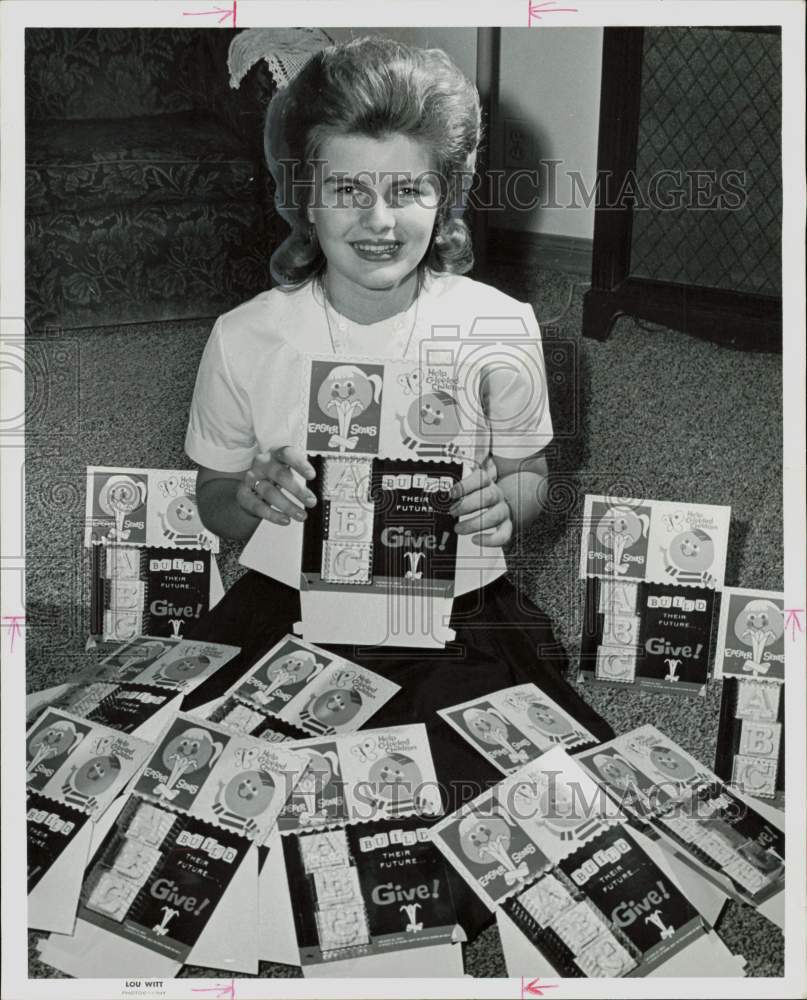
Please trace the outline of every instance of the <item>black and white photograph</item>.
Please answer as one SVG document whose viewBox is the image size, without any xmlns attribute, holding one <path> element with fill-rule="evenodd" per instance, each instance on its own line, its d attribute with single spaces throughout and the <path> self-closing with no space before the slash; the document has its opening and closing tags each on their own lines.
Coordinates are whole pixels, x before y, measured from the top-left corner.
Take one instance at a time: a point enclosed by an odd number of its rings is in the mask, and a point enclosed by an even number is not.
<svg viewBox="0 0 807 1000">
<path fill-rule="evenodd" d="M 802 997 L 807 989 L 805 787 L 805 6 L 797 0 L 504 0 L 499 4 L 257 0 L 6 1 L 0 8 L 0 364 L 3 998 L 536 997 Z M 68 774 L 49 780 L 70 754 L 81 767 L 81 795 Z M 72 752 L 98 728 L 101 750 Z"/>
</svg>

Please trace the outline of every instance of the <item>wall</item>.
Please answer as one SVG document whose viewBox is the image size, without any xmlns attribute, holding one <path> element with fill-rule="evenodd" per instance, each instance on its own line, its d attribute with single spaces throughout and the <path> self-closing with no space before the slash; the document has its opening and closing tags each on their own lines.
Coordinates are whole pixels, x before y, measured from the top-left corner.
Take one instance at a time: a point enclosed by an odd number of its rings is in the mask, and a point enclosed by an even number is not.
<svg viewBox="0 0 807 1000">
<path fill-rule="evenodd" d="M 592 189 L 596 175 L 602 43 L 602 28 L 502 28 L 502 40 L 499 108 L 492 130 L 491 160 L 493 167 L 506 168 L 505 121 L 513 119 L 522 123 L 526 137 L 522 168 L 537 168 L 539 161 L 558 160 L 563 161 L 554 169 L 557 187 L 554 200 L 550 191 L 539 193 L 539 206 L 531 210 L 510 209 L 494 224 L 512 229 L 590 239 L 593 234 L 594 206 L 584 207 L 581 194 L 576 197 L 577 207 L 570 207 L 572 188 L 566 172 L 578 171 L 588 192 Z M 544 187 L 553 169 L 547 166 L 540 172 Z M 523 197 L 529 192 L 529 185 L 522 185 Z"/>
<path fill-rule="evenodd" d="M 539 190 L 539 205 L 527 211 L 512 207 L 490 215 L 491 226 L 585 239 L 593 236 L 594 207 L 585 207 L 578 192 L 577 207 L 569 207 L 572 190 L 565 171 L 579 171 L 587 191 L 592 188 L 596 174 L 596 152 L 599 110 L 602 28 L 540 28 L 502 28 L 499 107 L 489 131 L 491 168 L 504 169 L 516 161 L 505 157 L 505 121 L 516 120 L 526 136 L 525 155 L 517 164 L 520 169 L 538 168 L 539 161 L 562 160 L 556 171 L 555 208 L 550 190 Z M 382 34 L 410 44 L 443 47 L 470 79 L 476 79 L 476 29 L 451 27 L 327 28 L 338 41 L 366 33 Z M 524 200 L 535 191 L 531 184 L 518 186 L 517 195 Z M 552 170 L 545 166 L 540 174 L 543 189 Z"/>
<path fill-rule="evenodd" d="M 407 44 L 428 47 L 435 47 L 444 49 L 470 79 L 475 81 L 476 71 L 476 29 L 472 27 L 375 27 L 333 28 L 328 27 L 324 29 L 338 41 L 366 34 L 376 34 L 385 36 Z"/>
</svg>

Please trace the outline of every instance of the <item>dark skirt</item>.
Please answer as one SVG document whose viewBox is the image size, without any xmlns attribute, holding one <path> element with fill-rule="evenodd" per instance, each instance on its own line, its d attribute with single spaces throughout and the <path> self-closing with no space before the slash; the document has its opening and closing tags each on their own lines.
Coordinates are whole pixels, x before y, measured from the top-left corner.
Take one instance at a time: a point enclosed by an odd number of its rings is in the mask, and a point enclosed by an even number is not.
<svg viewBox="0 0 807 1000">
<path fill-rule="evenodd" d="M 454 601 L 451 623 L 457 638 L 443 650 L 328 645 L 324 648 L 394 681 L 402 689 L 367 722 L 368 729 L 421 722 L 426 726 L 446 810 L 451 812 L 504 777 L 436 714 L 436 710 L 518 684 L 532 682 L 577 719 L 601 742 L 612 738 L 613 732 L 562 676 L 567 664 L 567 655 L 554 636 L 549 618 L 503 576 L 484 588 L 464 595 Z M 241 654 L 183 701 L 187 711 L 222 694 L 253 664 L 288 633 L 300 619 L 299 592 L 251 570 L 238 580 L 217 606 L 188 633 L 187 637 L 240 646 Z M 470 939 L 492 918 L 472 891 L 452 871 L 451 884 L 461 922 Z"/>
</svg>

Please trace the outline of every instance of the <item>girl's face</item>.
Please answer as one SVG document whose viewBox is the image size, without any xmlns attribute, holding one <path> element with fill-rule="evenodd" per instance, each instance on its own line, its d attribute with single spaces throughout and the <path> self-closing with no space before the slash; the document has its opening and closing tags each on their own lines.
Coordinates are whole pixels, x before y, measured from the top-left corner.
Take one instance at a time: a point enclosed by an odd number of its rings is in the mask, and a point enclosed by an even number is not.
<svg viewBox="0 0 807 1000">
<path fill-rule="evenodd" d="M 308 211 L 309 220 L 315 225 L 319 242 L 326 259 L 329 275 L 353 286 L 372 291 L 394 288 L 413 272 L 425 255 L 431 238 L 439 201 L 439 186 L 426 147 L 402 134 L 379 139 L 348 135 L 326 139 L 320 153 L 321 163 L 316 167 L 315 197 Z"/>
</svg>

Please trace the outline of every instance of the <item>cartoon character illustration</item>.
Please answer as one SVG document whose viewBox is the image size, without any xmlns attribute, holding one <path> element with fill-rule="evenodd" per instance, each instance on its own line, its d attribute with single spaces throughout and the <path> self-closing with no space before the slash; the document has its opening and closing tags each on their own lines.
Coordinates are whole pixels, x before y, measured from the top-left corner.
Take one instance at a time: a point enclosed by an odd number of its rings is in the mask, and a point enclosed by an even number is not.
<svg viewBox="0 0 807 1000">
<path fill-rule="evenodd" d="M 574 738 L 584 735 L 580 730 L 576 730 L 568 718 L 549 705 L 536 699 L 528 704 L 526 712 L 528 720 L 539 732 L 553 743 L 564 743 L 569 742 L 570 738 Z"/>
<path fill-rule="evenodd" d="M 367 375 L 360 367 L 353 365 L 339 365 L 331 370 L 320 386 L 317 397 L 317 401 L 320 411 L 330 418 L 336 417 L 338 424 L 338 432 L 330 437 L 327 447 L 338 448 L 340 453 L 355 449 L 358 442 L 358 436 L 350 434 L 351 421 L 366 410 L 373 403 L 379 402 L 382 389 L 382 380 L 379 374 Z"/>
<path fill-rule="evenodd" d="M 408 561 L 409 567 L 405 573 L 405 579 L 422 579 L 423 575 L 423 570 L 419 568 L 422 562 L 425 561 L 425 554 L 422 552 L 413 552 L 409 551 L 404 554 L 404 558 Z"/>
<path fill-rule="evenodd" d="M 399 911 L 405 913 L 407 921 L 405 929 L 406 933 L 416 933 L 422 930 L 424 925 L 422 921 L 417 921 L 417 910 L 422 908 L 420 903 L 415 903 L 411 904 L 404 904 L 399 907 Z"/>
<path fill-rule="evenodd" d="M 752 648 L 752 660 L 744 663 L 743 670 L 756 676 L 767 673 L 771 665 L 762 661 L 764 649 L 782 637 L 784 630 L 784 619 L 782 611 L 771 601 L 766 599 L 753 599 L 743 607 L 734 622 L 734 633 L 741 643 Z"/>
<path fill-rule="evenodd" d="M 257 683 L 266 685 L 249 694 L 248 698 L 258 704 L 264 706 L 270 702 L 275 694 L 287 685 L 306 683 L 313 679 L 323 668 L 322 664 L 318 663 L 313 653 L 304 649 L 299 649 L 267 664 L 254 675 L 254 679 Z"/>
<path fill-rule="evenodd" d="M 661 547 L 665 571 L 672 579 L 682 583 L 695 583 L 713 587 L 717 580 L 707 571 L 715 559 L 715 545 L 710 535 L 701 529 L 689 529 L 673 537 L 668 547 Z"/>
<path fill-rule="evenodd" d="M 685 782 L 697 772 L 694 766 L 680 754 L 671 748 L 660 745 L 650 748 L 650 760 L 661 773 L 677 781 Z"/>
<path fill-rule="evenodd" d="M 135 644 L 122 650 L 114 657 L 109 659 L 105 666 L 118 668 L 116 675 L 122 679 L 128 679 L 136 675 L 141 670 L 161 657 L 172 648 L 172 644 L 164 643 L 157 640 L 149 640 Z M 134 670 L 135 666 L 141 669 Z"/>
<path fill-rule="evenodd" d="M 447 392 L 439 390 L 422 394 L 409 405 L 406 415 L 396 414 L 396 418 L 399 424 L 403 445 L 421 457 L 455 457 L 463 454 L 463 450 L 453 443 L 461 430 L 457 400 Z"/>
<path fill-rule="evenodd" d="M 458 831 L 460 845 L 467 858 L 477 865 L 500 865 L 503 871 L 503 877 L 507 886 L 524 881 L 529 877 L 529 868 L 525 860 L 517 865 L 510 856 L 511 838 L 510 828 L 516 829 L 515 823 L 508 817 L 493 815 L 486 818 L 471 814 L 461 820 Z"/>
<path fill-rule="evenodd" d="M 376 797 L 376 806 L 391 815 L 399 815 L 414 809 L 416 792 L 422 784 L 422 776 L 419 766 L 409 755 L 401 753 L 390 753 L 372 764 L 368 773 L 368 778 L 372 791 Z"/>
<path fill-rule="evenodd" d="M 591 763 L 610 788 L 617 792 L 621 793 L 621 798 L 628 800 L 634 809 L 640 804 L 648 810 L 651 805 L 650 799 L 640 786 L 637 774 L 629 764 L 620 757 L 599 753 L 594 756 Z"/>
<path fill-rule="evenodd" d="M 168 925 L 171 919 L 179 914 L 179 910 L 164 905 L 161 909 L 163 913 L 163 917 L 160 923 L 155 925 L 152 929 L 153 932 L 160 936 L 164 936 L 168 934 Z"/>
<path fill-rule="evenodd" d="M 121 761 L 116 755 L 106 753 L 94 756 L 78 768 L 74 767 L 64 782 L 61 790 L 65 800 L 83 808 L 89 814 L 97 810 L 99 797 L 112 786 L 121 773 Z"/>
<path fill-rule="evenodd" d="M 421 375 L 419 369 L 415 369 L 410 372 L 404 373 L 398 376 L 397 381 L 402 390 L 404 396 L 413 395 L 417 395 L 419 391 L 421 383 Z"/>
<path fill-rule="evenodd" d="M 645 514 L 638 514 L 630 507 L 623 505 L 613 505 L 602 515 L 595 531 L 596 537 L 600 544 L 613 551 L 613 560 L 605 563 L 605 571 L 624 575 L 630 567 L 627 563 L 623 563 L 622 558 L 625 551 L 630 548 L 641 538 L 647 536 L 649 525 L 649 517 Z"/>
<path fill-rule="evenodd" d="M 513 747 L 508 737 L 508 724 L 501 715 L 493 709 L 468 708 L 464 711 L 462 716 L 465 726 L 472 735 L 483 743 L 500 747 L 504 750 L 512 763 L 525 762 L 529 759 L 526 751 L 517 749 Z"/>
<path fill-rule="evenodd" d="M 145 483 L 136 481 L 131 477 L 124 475 L 113 475 L 104 483 L 99 493 L 98 502 L 102 512 L 115 518 L 115 526 L 109 531 L 109 538 L 124 542 L 130 535 L 130 530 L 124 531 L 124 521 L 126 516 L 134 512 L 145 502 L 147 491 Z"/>
<path fill-rule="evenodd" d="M 210 733 L 201 727 L 190 727 L 183 732 L 173 737 L 164 748 L 162 755 L 162 764 L 171 773 L 166 783 L 158 783 L 154 789 L 154 794 L 172 801 L 179 794 L 178 783 L 183 776 L 211 767 L 223 750 L 223 744 L 214 741 Z"/>
<path fill-rule="evenodd" d="M 327 820 L 328 814 L 320 799 L 325 789 L 339 773 L 339 764 L 336 752 L 332 750 L 321 752 L 308 749 L 309 763 L 293 790 L 289 802 L 298 804 L 297 816 L 299 824 L 303 827 L 321 824 Z"/>
<path fill-rule="evenodd" d="M 669 926 L 665 924 L 661 915 L 661 911 L 657 909 L 651 914 L 645 917 L 644 922 L 653 924 L 658 930 L 660 934 L 660 939 L 665 939 L 674 936 L 675 932 L 674 926 Z"/>
<path fill-rule="evenodd" d="M 379 752 L 377 748 L 375 737 L 369 737 L 361 743 L 351 746 L 350 751 L 361 763 L 370 763 L 378 758 Z"/>
<path fill-rule="evenodd" d="M 212 544 L 198 513 L 195 494 L 189 492 L 173 498 L 169 502 L 164 513 L 160 511 L 158 516 L 165 539 L 175 544 L 199 546 L 210 548 Z"/>
<path fill-rule="evenodd" d="M 212 809 L 222 824 L 238 830 L 251 837 L 255 835 L 259 829 L 255 819 L 269 808 L 276 790 L 274 779 L 265 771 L 254 769 L 238 773 L 227 782 L 220 781 Z"/>
<path fill-rule="evenodd" d="M 62 756 L 66 756 L 76 749 L 83 738 L 83 734 L 79 733 L 71 720 L 57 719 L 44 729 L 34 733 L 28 741 L 28 762 L 26 766 L 26 781 L 30 783 L 34 778 L 41 763 Z"/>
<path fill-rule="evenodd" d="M 319 733 L 333 733 L 337 730 L 346 726 L 357 715 L 363 704 L 361 696 L 357 691 L 338 687 L 333 687 L 317 695 L 312 695 L 305 707 L 300 712 L 299 719 L 305 729 Z"/>
<path fill-rule="evenodd" d="M 517 782 L 513 787 L 513 799 L 521 817 L 537 826 L 539 830 L 548 832 L 561 841 L 584 840 L 600 832 L 605 826 L 601 812 L 601 801 L 595 798 L 593 805 L 582 796 L 578 797 L 569 785 L 553 774 L 540 773 L 537 780 Z"/>
<path fill-rule="evenodd" d="M 154 684 L 170 686 L 183 690 L 189 686 L 190 682 L 201 675 L 210 667 L 211 661 L 207 655 L 190 655 L 169 661 L 162 665 L 155 674 L 153 680 Z"/>
<path fill-rule="evenodd" d="M 641 734 L 628 740 L 625 751 L 637 755 L 650 764 L 661 777 L 660 788 L 674 796 L 684 791 L 712 783 L 715 779 L 707 772 L 702 772 L 695 766 L 680 752 L 672 747 L 657 742 L 657 738 L 651 734 Z"/>
</svg>

